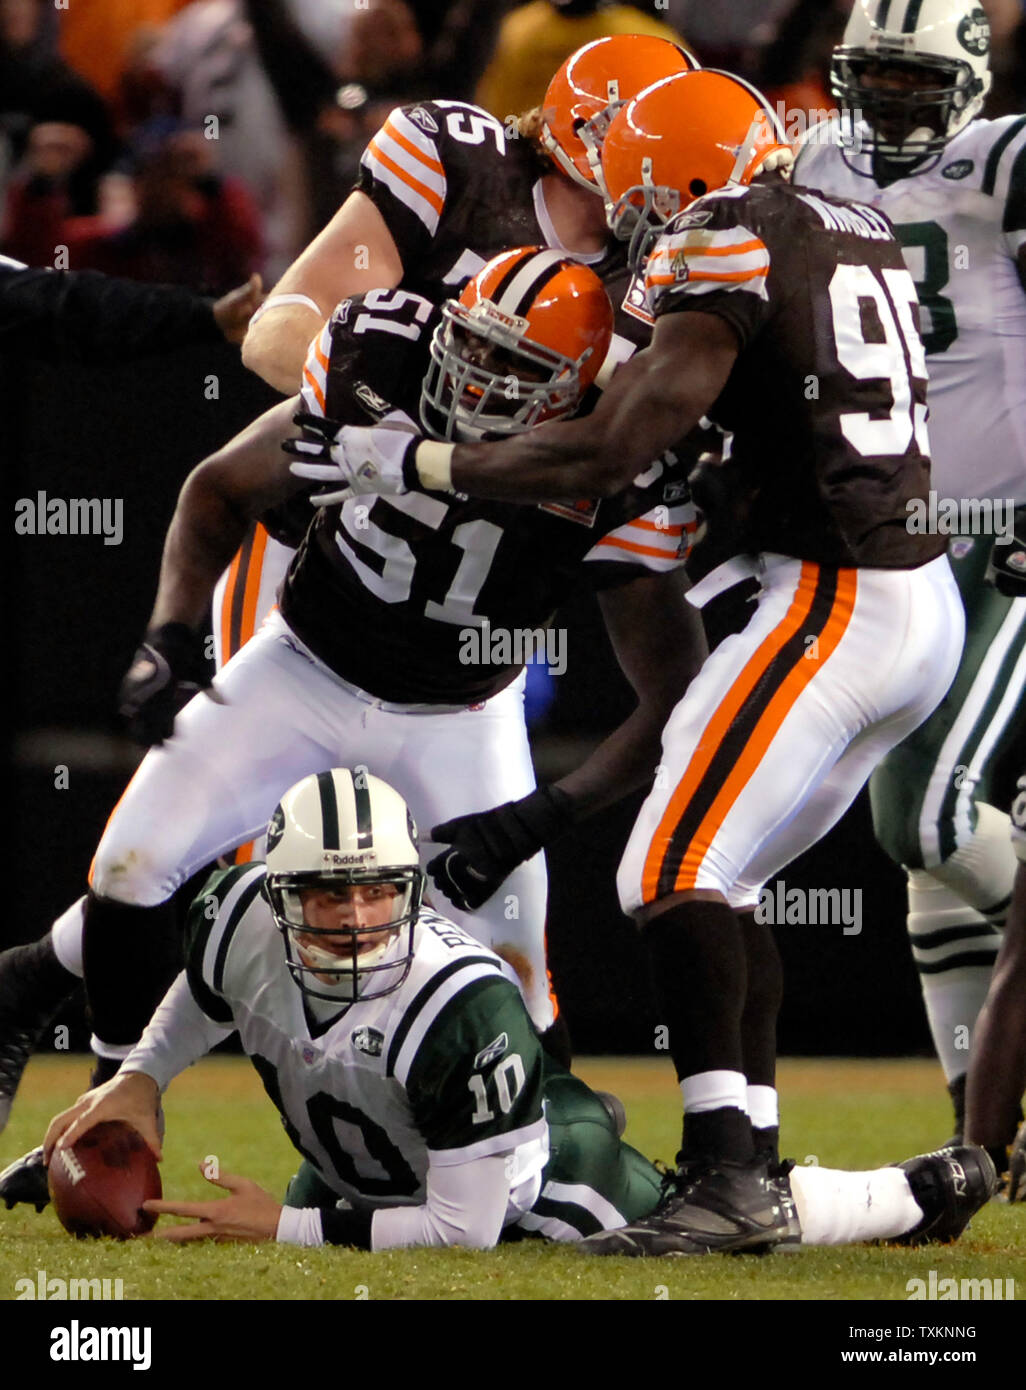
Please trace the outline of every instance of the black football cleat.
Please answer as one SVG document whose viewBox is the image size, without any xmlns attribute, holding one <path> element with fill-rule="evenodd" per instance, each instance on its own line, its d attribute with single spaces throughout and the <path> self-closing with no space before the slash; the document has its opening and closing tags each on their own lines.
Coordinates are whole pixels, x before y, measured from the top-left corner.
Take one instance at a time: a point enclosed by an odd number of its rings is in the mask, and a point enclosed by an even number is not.
<svg viewBox="0 0 1026 1390">
<path fill-rule="evenodd" d="M 771 1179 L 765 1164 L 758 1161 L 746 1164 L 718 1161 L 688 1165 L 672 1175 L 660 1203 L 648 1217 L 617 1229 L 593 1234 L 579 1243 L 581 1251 L 602 1255 L 645 1256 L 681 1256 L 717 1253 L 757 1253 L 801 1237 L 792 1200 L 785 1209 L 777 1179 Z"/>
<path fill-rule="evenodd" d="M 947 1243 L 955 1240 L 962 1234 L 972 1217 L 995 1194 L 998 1184 L 996 1169 L 985 1149 L 971 1144 L 941 1149 L 935 1152 L 917 1156 L 895 1165 L 905 1172 L 914 1198 L 924 1213 L 922 1221 L 911 1230 L 886 1243 L 915 1246 L 931 1243 Z"/>
<path fill-rule="evenodd" d="M 23 1072 L 41 1036 L 78 983 L 75 977 L 60 964 L 53 949 L 52 933 L 37 942 L 11 948 L 0 953 L 0 1133 L 5 1128 Z"/>
<path fill-rule="evenodd" d="M 26 1153 L 0 1173 L 0 1198 L 8 1210 L 21 1203 L 33 1204 L 40 1213 L 50 1202 L 46 1167 L 43 1161 L 43 1150 L 41 1146 Z"/>
</svg>

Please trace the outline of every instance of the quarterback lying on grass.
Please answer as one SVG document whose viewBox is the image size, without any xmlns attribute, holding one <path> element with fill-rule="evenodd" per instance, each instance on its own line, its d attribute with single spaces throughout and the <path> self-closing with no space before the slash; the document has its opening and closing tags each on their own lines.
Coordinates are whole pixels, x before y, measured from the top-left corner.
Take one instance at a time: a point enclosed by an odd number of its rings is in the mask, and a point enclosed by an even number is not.
<svg viewBox="0 0 1026 1390">
<path fill-rule="evenodd" d="M 47 1158 L 105 1119 L 134 1124 L 157 1155 L 159 1095 L 175 1076 L 236 1030 L 303 1161 L 282 1204 L 252 1181 L 223 1175 L 213 1180 L 231 1195 L 208 1203 L 150 1202 L 147 1209 L 200 1219 L 159 1233 L 170 1240 L 274 1240 L 303 1245 L 338 1244 L 373 1250 L 419 1245 L 488 1247 L 531 1234 L 569 1242 L 627 1227 L 617 1253 L 633 1254 L 628 1226 L 681 1192 L 681 1177 L 662 1173 L 620 1138 L 608 1104 L 544 1053 L 508 966 L 454 924 L 422 905 L 424 880 L 409 808 L 391 787 L 371 775 L 335 769 L 305 778 L 285 794 L 269 826 L 267 862 L 235 867 L 215 876 L 193 904 L 188 962 L 118 1075 L 53 1120 L 45 1141 Z M 893 1238 L 910 1243 L 955 1238 L 994 1189 L 993 1169 L 982 1150 L 963 1148 L 868 1172 L 778 1168 L 765 1185 L 767 1239 L 750 1246 Z M 786 1213 L 787 1240 L 776 1236 Z"/>
</svg>

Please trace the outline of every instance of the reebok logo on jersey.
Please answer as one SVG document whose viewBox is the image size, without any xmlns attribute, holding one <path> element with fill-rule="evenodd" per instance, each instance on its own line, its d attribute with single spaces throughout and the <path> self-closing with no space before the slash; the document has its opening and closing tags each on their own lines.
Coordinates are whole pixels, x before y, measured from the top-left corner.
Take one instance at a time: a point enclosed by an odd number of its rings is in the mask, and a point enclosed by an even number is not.
<svg viewBox="0 0 1026 1390">
<path fill-rule="evenodd" d="M 941 171 L 944 178 L 951 180 L 960 180 L 966 178 L 973 170 L 975 166 L 974 161 L 970 159 L 959 159 L 945 166 Z"/>
<path fill-rule="evenodd" d="M 375 1028 L 367 1026 L 361 1026 L 353 1031 L 351 1038 L 353 1049 L 374 1057 L 382 1056 L 384 1041 L 384 1034 Z"/>
<path fill-rule="evenodd" d="M 473 1069 L 478 1070 L 482 1069 L 503 1055 L 508 1050 L 509 1042 L 507 1033 L 503 1032 L 497 1038 L 478 1053 L 474 1060 Z"/>
<path fill-rule="evenodd" d="M 354 395 L 373 415 L 382 416 L 389 413 L 392 409 L 391 405 L 375 392 L 365 382 L 358 382 L 354 388 Z"/>
<path fill-rule="evenodd" d="M 984 56 L 990 49 L 990 31 L 989 24 L 985 11 L 977 6 L 971 13 L 963 18 L 957 29 L 957 38 L 965 50 L 977 57 Z"/>
<path fill-rule="evenodd" d="M 432 135 L 438 134 L 439 128 L 431 114 L 422 107 L 417 107 L 406 113 L 409 119 L 426 132 Z"/>
</svg>

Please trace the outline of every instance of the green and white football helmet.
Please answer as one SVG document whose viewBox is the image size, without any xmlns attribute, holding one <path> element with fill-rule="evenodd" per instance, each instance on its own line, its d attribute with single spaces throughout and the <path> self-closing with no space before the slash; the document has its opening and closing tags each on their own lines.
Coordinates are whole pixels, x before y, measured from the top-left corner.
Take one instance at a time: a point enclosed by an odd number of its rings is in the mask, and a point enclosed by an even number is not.
<svg viewBox="0 0 1026 1390">
<path fill-rule="evenodd" d="M 403 798 L 386 783 L 362 769 L 333 769 L 309 776 L 286 791 L 268 827 L 264 892 L 285 943 L 289 972 L 306 995 L 343 1005 L 392 993 L 405 981 L 412 964 L 415 926 L 421 905 L 425 880 L 419 861 L 416 825 Z"/>
<path fill-rule="evenodd" d="M 986 13 L 975 0 L 856 0 L 842 42 L 834 51 L 831 69 L 831 89 L 843 112 L 845 160 L 855 172 L 873 177 L 882 172 L 891 179 L 925 171 L 939 158 L 946 144 L 980 113 L 992 80 L 989 69 L 990 31 Z"/>
</svg>

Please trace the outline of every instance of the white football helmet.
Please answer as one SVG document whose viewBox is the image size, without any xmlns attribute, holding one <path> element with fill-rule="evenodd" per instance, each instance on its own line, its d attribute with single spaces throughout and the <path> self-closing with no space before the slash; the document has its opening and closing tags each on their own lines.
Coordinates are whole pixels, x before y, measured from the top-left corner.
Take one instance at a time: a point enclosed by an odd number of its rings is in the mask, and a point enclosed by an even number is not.
<svg viewBox="0 0 1026 1390">
<path fill-rule="evenodd" d="M 333 769 L 306 777 L 286 792 L 268 824 L 264 892 L 285 943 L 289 972 L 306 995 L 344 1005 L 359 999 L 373 999 L 395 991 L 405 980 L 413 963 L 413 934 L 425 885 L 419 861 L 416 827 L 405 801 L 391 786 L 363 770 Z M 395 887 L 387 917 L 370 925 L 357 921 L 357 910 L 339 914 L 337 926 L 310 926 L 303 903 L 308 890 L 341 894 L 377 884 Z"/>
<path fill-rule="evenodd" d="M 890 178 L 923 171 L 939 158 L 947 142 L 979 114 L 992 81 L 989 69 L 990 31 L 986 13 L 975 0 L 856 0 L 841 45 L 835 49 L 831 69 L 831 89 L 844 111 L 845 138 L 841 148 L 850 167 L 860 174 L 874 175 L 883 161 Z M 870 166 L 857 158 L 861 154 L 870 156 Z"/>
</svg>

